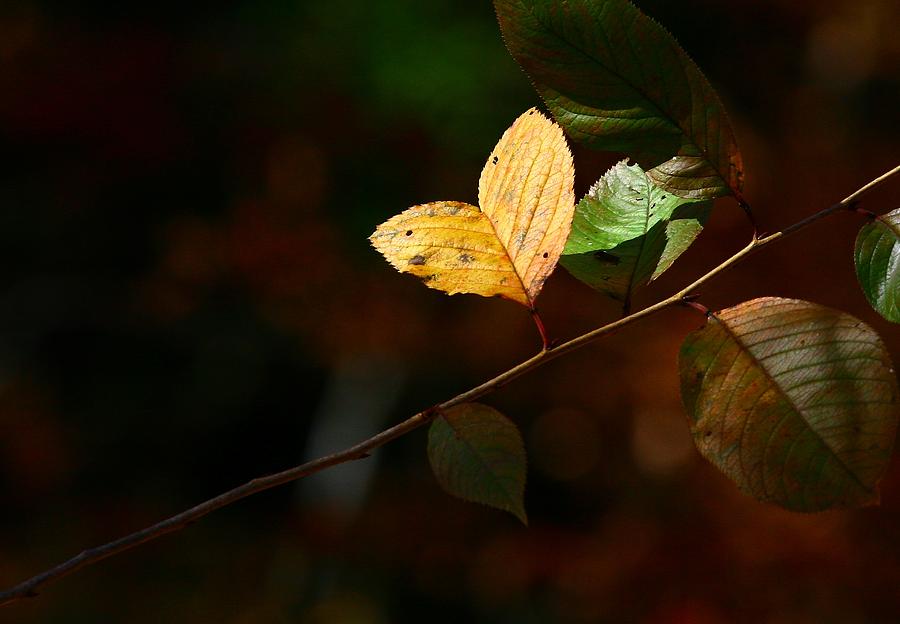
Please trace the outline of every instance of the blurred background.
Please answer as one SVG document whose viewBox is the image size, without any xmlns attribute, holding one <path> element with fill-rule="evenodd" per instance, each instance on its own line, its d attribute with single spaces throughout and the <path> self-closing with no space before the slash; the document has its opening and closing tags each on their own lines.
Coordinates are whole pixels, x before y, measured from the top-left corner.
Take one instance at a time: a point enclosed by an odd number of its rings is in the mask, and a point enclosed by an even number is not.
<svg viewBox="0 0 900 624">
<path fill-rule="evenodd" d="M 131 532 L 251 478 L 345 446 L 494 375 L 535 352 L 540 343 L 526 311 L 512 303 L 469 296 L 446 297 L 393 270 L 365 240 L 378 223 L 413 204 L 444 198 L 475 202 L 478 173 L 503 130 L 538 98 L 503 46 L 489 1 L 327 0 L 120 3 L 4 0 L 0 9 L 0 585 L 9 586 L 91 546 Z M 891 464 L 879 508 L 804 516 L 761 505 L 744 496 L 694 452 L 678 393 L 675 356 L 685 334 L 703 323 L 696 312 L 675 309 L 547 366 L 485 399 L 521 425 L 530 457 L 527 530 L 508 515 L 454 499 L 441 492 L 427 466 L 424 431 L 415 432 L 362 461 L 253 498 L 210 516 L 189 529 L 48 586 L 41 598 L 3 609 L 3 622 L 169 622 L 378 624 L 400 622 L 870 623 L 900 620 L 900 459 Z M 900 162 L 900 4 L 895 0 L 643 0 L 638 4 L 673 32 L 715 85 L 731 114 L 746 165 L 747 194 L 763 230 L 773 231 L 834 202 Z M 716 309 L 762 295 L 808 298 L 855 314 L 877 328 L 900 361 L 900 333 L 869 309 L 855 282 L 851 252 L 860 217 L 842 213 L 770 248 L 704 287 L 702 302 Z M 746 243 L 751 232 L 734 202 L 721 200 L 703 237 L 661 280 L 638 297 L 638 306 L 668 294 Z M 548 283 L 539 304 L 553 337 L 566 338 L 616 317 L 619 309 L 560 271 Z M 621 156 L 574 149 L 579 195 Z M 864 206 L 879 213 L 900 207 L 900 182 L 872 194 Z"/>
</svg>

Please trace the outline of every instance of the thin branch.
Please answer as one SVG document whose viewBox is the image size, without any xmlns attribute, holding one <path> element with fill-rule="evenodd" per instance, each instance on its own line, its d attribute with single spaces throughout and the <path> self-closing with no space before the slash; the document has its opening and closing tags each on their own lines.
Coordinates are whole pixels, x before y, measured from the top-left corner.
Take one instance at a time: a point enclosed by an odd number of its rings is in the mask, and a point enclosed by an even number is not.
<svg viewBox="0 0 900 624">
<path fill-rule="evenodd" d="M 78 555 L 5 591 L 0 593 L 0 606 L 11 604 L 23 599 L 37 596 L 38 589 L 80 569 L 168 534 L 183 529 L 209 513 L 256 493 L 294 481 L 332 466 L 364 458 L 377 448 L 430 422 L 439 411 L 475 399 L 492 392 L 547 362 L 672 306 L 683 305 L 685 301 L 692 301 L 695 292 L 699 287 L 761 248 L 804 228 L 812 223 L 841 210 L 854 210 L 856 204 L 863 195 L 891 177 L 900 174 L 899 166 L 867 184 L 843 200 L 780 231 L 762 238 L 754 237 L 749 244 L 716 267 L 673 295 L 648 307 L 555 346 L 547 345 L 544 331 L 545 348 L 539 353 L 491 379 L 436 406 L 420 413 L 350 448 L 303 464 L 276 474 L 258 478 L 151 526 L 106 544 L 84 551 Z"/>
<path fill-rule="evenodd" d="M 333 466 L 368 457 L 370 452 L 432 420 L 438 411 L 430 408 L 358 444 L 344 450 L 303 464 L 278 473 L 255 479 L 158 523 L 119 539 L 85 551 L 59 565 L 36 576 L 0 594 L 0 607 L 25 598 L 37 596 L 36 589 L 94 563 L 165 535 L 183 529 L 209 513 L 256 493 L 291 482 Z"/>
</svg>

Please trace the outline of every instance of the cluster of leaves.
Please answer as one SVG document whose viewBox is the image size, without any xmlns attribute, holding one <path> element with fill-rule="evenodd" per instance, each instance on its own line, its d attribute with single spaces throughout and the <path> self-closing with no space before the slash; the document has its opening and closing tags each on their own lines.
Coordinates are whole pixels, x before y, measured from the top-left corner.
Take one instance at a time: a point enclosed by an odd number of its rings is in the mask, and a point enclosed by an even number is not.
<svg viewBox="0 0 900 624">
<path fill-rule="evenodd" d="M 542 286 L 558 263 L 589 286 L 628 305 L 635 290 L 664 273 L 700 234 L 716 198 L 730 196 L 747 209 L 742 196 L 743 164 L 724 107 L 701 72 L 670 34 L 626 0 L 493 0 L 503 35 L 510 53 L 529 74 L 557 124 L 532 108 L 512 123 L 490 155 L 479 180 L 479 207 L 449 200 L 414 206 L 379 226 L 370 240 L 397 270 L 418 276 L 429 286 L 446 292 L 499 296 L 533 309 Z M 698 451 L 753 497 L 801 512 L 863 505 L 878 501 L 877 485 L 889 461 L 897 424 L 898 386 L 885 348 L 873 330 L 849 315 L 804 301 L 763 297 L 708 315 L 707 323 L 684 340 L 679 363 L 683 398 Z M 451 493 L 512 512 L 524 521 L 525 452 L 520 434 L 509 420 L 488 406 L 468 403 L 443 411 L 433 423 L 428 446 L 430 461 L 440 483 Z M 860 282 L 872 306 L 889 320 L 900 322 L 900 210 L 866 224 L 858 236 L 855 258 Z M 600 149 L 625 153 L 635 164 L 623 160 L 608 171 L 576 205 L 573 191 L 574 167 L 563 131 L 573 140 Z"/>
</svg>

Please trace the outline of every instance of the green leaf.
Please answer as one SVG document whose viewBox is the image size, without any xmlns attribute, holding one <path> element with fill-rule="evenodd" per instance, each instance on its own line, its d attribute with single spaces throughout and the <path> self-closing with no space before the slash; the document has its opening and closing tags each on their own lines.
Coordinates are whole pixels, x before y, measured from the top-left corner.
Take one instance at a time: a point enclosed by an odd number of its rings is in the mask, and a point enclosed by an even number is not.
<svg viewBox="0 0 900 624">
<path fill-rule="evenodd" d="M 527 525 L 527 518 L 523 501 L 526 472 L 526 458 L 521 434 L 511 421 L 495 409 L 479 403 L 465 403 L 446 410 L 432 422 L 428 436 L 428 454 L 432 469 L 441 486 L 449 493 L 466 500 L 479 503 L 510 512 Z"/>
<path fill-rule="evenodd" d="M 900 323 L 900 208 L 879 217 L 862 227 L 856 240 L 855 251 L 855 263 L 857 276 L 864 292 L 872 307 L 888 320 Z"/>
<path fill-rule="evenodd" d="M 808 512 L 878 503 L 877 485 L 888 464 L 897 426 L 897 384 L 888 354 L 875 331 L 853 316 L 812 303 L 792 299 L 759 298 L 711 315 L 706 325 L 688 336 L 681 349 L 679 363 L 683 401 L 689 413 L 694 440 L 700 452 L 746 492 L 762 501 L 772 502 L 792 510 Z"/>
<path fill-rule="evenodd" d="M 699 234 L 709 215 L 710 203 L 682 198 L 671 194 L 654 184 L 637 164 L 630 166 L 624 161 L 612 167 L 577 205 L 571 233 L 559 262 L 576 278 L 616 299 L 627 301 L 635 289 L 655 279 L 671 266 L 675 259 L 689 247 Z"/>
<path fill-rule="evenodd" d="M 731 126 L 721 102 L 696 65 L 663 27 L 643 14 L 627 0 L 493 0 L 508 50 L 529 75 L 555 118 L 573 139 L 598 149 L 625 152 L 640 162 L 653 180 L 671 194 L 698 199 L 710 199 L 731 194 L 741 198 L 743 167 Z"/>
</svg>

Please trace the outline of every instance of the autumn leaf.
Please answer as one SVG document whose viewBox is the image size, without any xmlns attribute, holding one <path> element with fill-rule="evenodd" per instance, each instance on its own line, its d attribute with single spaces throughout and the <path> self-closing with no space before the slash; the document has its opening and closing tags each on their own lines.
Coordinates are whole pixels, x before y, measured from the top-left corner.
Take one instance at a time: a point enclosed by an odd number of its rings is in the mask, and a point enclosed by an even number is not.
<svg viewBox="0 0 900 624">
<path fill-rule="evenodd" d="M 663 27 L 648 17 L 627 0 L 493 0 L 503 36 L 510 53 L 527 72 L 558 123 L 576 140 L 597 149 L 624 152 L 641 162 L 652 180 L 669 192 L 686 198 L 711 199 L 731 194 L 741 198 L 742 162 L 728 118 L 718 97 L 697 66 Z"/>
<path fill-rule="evenodd" d="M 532 308 L 544 283 L 555 267 L 568 237 L 574 211 L 574 168 L 572 157 L 561 129 L 534 108 L 519 117 L 503 135 L 487 160 L 479 181 L 479 208 L 462 202 L 444 201 L 414 206 L 381 224 L 369 240 L 397 270 L 419 276 L 427 286 L 452 294 L 463 293 L 502 297 Z"/>
<path fill-rule="evenodd" d="M 707 325 L 688 336 L 680 350 L 679 365 L 683 400 L 690 416 L 693 435 L 699 451 L 753 497 L 797 511 L 811 511 L 867 505 L 878 501 L 877 484 L 887 468 L 897 427 L 898 390 L 889 355 L 874 330 L 850 315 L 804 301 L 769 297 L 753 300 L 710 315 Z"/>
</svg>

